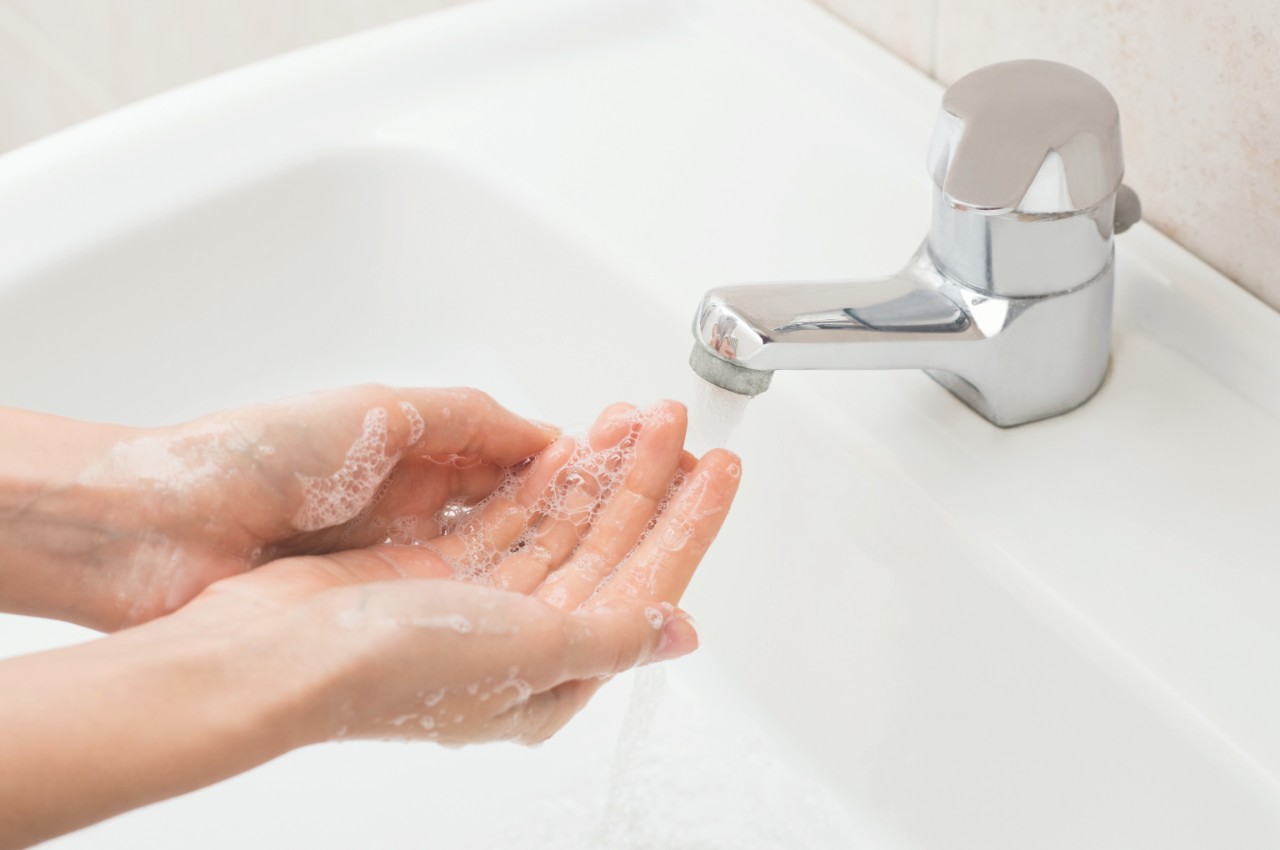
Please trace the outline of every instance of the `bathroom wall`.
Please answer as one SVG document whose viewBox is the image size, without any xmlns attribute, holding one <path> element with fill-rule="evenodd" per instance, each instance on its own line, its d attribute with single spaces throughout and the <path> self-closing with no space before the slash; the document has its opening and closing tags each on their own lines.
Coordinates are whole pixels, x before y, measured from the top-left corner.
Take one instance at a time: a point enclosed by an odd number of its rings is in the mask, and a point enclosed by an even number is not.
<svg viewBox="0 0 1280 850">
<path fill-rule="evenodd" d="M 227 69 L 332 37 L 463 2 L 459 0 L 0 0 L 0 153 L 127 102 Z"/>
<path fill-rule="evenodd" d="M 1129 182 L 1142 196 L 1148 220 L 1272 305 L 1280 303 L 1280 153 L 1280 2 L 1276 0 L 1078 0 L 1070 4 L 1033 0 L 814 0 L 938 79 L 948 83 L 981 64 L 1030 55 L 1073 63 L 1100 78 L 1114 93 L 1122 106 Z M 458 3 L 466 0 L 0 0 L 0 152 L 133 100 L 218 71 L 338 35 Z"/>
<path fill-rule="evenodd" d="M 1076 0 L 1072 3 L 1021 0 L 814 0 L 946 84 L 979 66 L 1013 58 L 1036 57 L 1068 62 L 1091 73 L 1109 87 L 1120 104 L 1126 153 L 1126 180 L 1142 196 L 1147 220 L 1273 306 L 1280 308 L 1280 87 L 1280 3 L 1275 0 Z"/>
</svg>

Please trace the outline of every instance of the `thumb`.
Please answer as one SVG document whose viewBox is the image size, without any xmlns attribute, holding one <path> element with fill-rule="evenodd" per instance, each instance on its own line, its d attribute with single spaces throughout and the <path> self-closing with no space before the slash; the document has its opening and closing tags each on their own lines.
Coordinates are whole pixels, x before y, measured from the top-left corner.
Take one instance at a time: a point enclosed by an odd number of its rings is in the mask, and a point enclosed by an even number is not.
<svg viewBox="0 0 1280 850">
<path fill-rule="evenodd" d="M 569 651 L 566 656 L 566 678 L 581 679 L 615 675 L 639 665 L 672 659 L 692 652 L 699 645 L 696 630 L 686 615 L 668 604 L 647 606 L 608 607 L 576 612 L 569 617 Z"/>
<path fill-rule="evenodd" d="M 408 450 L 417 455 L 445 455 L 454 454 L 505 466 L 511 465 L 542 450 L 559 436 L 559 430 L 552 426 L 523 418 L 503 407 L 487 394 L 475 389 L 461 388 L 457 389 L 401 389 L 399 393 L 405 404 L 421 418 L 421 437 Z"/>
</svg>

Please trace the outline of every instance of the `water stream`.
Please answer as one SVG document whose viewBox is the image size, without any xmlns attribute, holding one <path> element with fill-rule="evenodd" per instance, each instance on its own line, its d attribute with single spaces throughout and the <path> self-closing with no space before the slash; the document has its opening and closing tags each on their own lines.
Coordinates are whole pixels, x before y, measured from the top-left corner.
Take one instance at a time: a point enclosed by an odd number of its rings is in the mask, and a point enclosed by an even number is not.
<svg viewBox="0 0 1280 850">
<path fill-rule="evenodd" d="M 722 389 L 694 375 L 688 408 L 689 426 L 686 442 L 687 449 L 699 457 L 711 448 L 721 447 L 732 448 L 730 441 L 733 433 L 741 422 L 751 398 Z"/>
</svg>

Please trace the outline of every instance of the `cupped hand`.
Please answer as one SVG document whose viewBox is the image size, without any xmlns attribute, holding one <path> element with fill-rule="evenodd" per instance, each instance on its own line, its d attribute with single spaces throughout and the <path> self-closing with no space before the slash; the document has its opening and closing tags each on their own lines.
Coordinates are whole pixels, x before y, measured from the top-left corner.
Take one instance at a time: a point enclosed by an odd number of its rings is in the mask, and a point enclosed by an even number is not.
<svg viewBox="0 0 1280 850">
<path fill-rule="evenodd" d="M 97 547 L 95 570 L 84 584 L 104 600 L 92 624 L 108 630 L 130 625 L 176 610 L 214 581 L 236 575 L 277 558 L 306 553 L 324 553 L 381 541 L 391 531 L 384 517 L 431 517 L 447 502 L 473 503 L 487 495 L 503 478 L 505 468 L 544 449 L 559 434 L 555 428 L 519 418 L 479 391 L 464 389 L 417 390 L 362 386 L 222 413 L 170 428 L 129 432 L 79 474 L 78 487 L 99 495 L 111 545 Z"/>
<path fill-rule="evenodd" d="M 643 413 L 622 405 L 607 409 L 584 440 L 561 439 L 545 450 L 506 487 L 451 520 L 419 513 L 415 522 L 398 525 L 410 544 L 373 542 L 386 533 L 387 520 L 367 516 L 345 532 L 369 545 L 325 555 L 281 559 L 214 584 L 166 621 L 170 627 L 227 635 L 248 662 L 274 670 L 262 679 L 299 693 L 297 713 L 288 718 L 314 740 L 342 737 L 423 738 L 457 744 L 486 740 L 542 741 L 565 723 L 609 676 L 639 664 L 682 655 L 696 647 L 696 633 L 676 605 L 721 524 L 737 489 L 740 461 L 728 451 L 714 450 L 695 463 L 683 450 L 684 409 L 670 402 Z M 380 504 L 403 498 L 393 482 Z"/>
</svg>

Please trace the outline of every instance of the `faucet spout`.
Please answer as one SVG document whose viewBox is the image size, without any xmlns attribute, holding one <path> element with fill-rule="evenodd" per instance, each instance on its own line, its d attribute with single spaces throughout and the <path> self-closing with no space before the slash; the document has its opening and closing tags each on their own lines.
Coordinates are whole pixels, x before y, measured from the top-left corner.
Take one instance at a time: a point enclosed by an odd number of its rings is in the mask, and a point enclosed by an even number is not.
<svg viewBox="0 0 1280 850">
<path fill-rule="evenodd" d="M 707 351 L 746 370 L 763 371 L 805 369 L 931 369 L 952 362 L 948 352 L 959 342 L 980 340 L 985 335 L 956 292 L 949 291 L 947 278 L 937 273 L 923 249 L 898 274 L 877 280 L 743 285 L 713 289 L 705 295 L 695 318 L 694 337 Z"/>
</svg>

